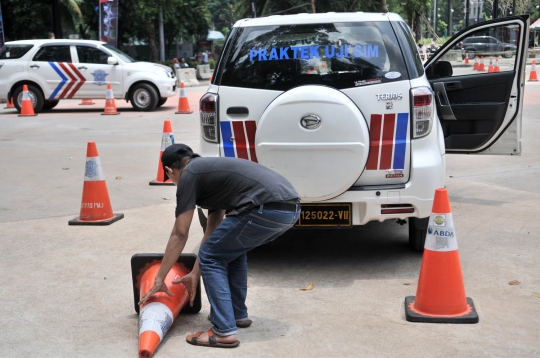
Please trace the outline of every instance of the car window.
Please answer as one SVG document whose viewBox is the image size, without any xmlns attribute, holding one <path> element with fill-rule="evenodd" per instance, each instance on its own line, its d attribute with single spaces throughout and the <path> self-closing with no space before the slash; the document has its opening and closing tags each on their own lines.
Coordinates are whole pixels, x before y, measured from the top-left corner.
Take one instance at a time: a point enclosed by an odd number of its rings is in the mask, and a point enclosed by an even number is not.
<svg viewBox="0 0 540 358">
<path fill-rule="evenodd" d="M 33 59 L 33 61 L 58 62 L 71 62 L 70 45 L 64 45 L 62 46 L 45 46 L 40 49 L 36 54 Z"/>
<path fill-rule="evenodd" d="M 366 22 L 362 23 L 335 23 L 300 25 L 268 26 L 240 28 L 235 40 L 228 45 L 233 47 L 226 51 L 228 57 L 221 59 L 226 62 L 222 68 L 222 74 L 220 85 L 275 90 L 286 90 L 303 84 L 318 84 L 331 86 L 340 89 L 408 79 L 408 73 L 396 38 L 392 28 L 388 22 Z"/>
<path fill-rule="evenodd" d="M 448 50 L 439 60 L 450 63 L 439 67 L 441 70 L 437 74 L 435 70 L 427 76 L 430 78 L 470 75 L 484 73 L 514 71 L 516 66 L 515 58 L 517 49 L 516 44 L 520 34 L 520 29 L 518 25 L 506 24 L 477 31 L 468 38 L 463 41 L 462 49 L 457 50 L 453 49 Z M 501 42 L 496 46 L 487 46 L 477 47 L 480 39 L 486 41 Z M 482 71 L 482 61 L 484 69 Z"/>
<path fill-rule="evenodd" d="M 110 55 L 99 49 L 91 47 L 85 46 L 76 46 L 77 53 L 79 61 L 79 63 L 102 64 L 107 64 L 107 60 Z"/>
<path fill-rule="evenodd" d="M 0 54 L 0 59 L 17 59 L 22 57 L 35 45 L 6 45 L 1 49 Z"/>
</svg>

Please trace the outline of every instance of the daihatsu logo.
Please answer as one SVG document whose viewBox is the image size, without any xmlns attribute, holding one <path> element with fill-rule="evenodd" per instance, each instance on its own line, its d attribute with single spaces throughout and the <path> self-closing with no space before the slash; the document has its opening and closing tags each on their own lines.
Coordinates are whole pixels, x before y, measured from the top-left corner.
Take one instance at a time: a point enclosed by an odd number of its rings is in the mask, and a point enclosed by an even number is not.
<svg viewBox="0 0 540 358">
<path fill-rule="evenodd" d="M 300 122 L 302 126 L 303 127 L 307 129 L 315 129 L 321 126 L 321 118 L 315 115 L 311 114 L 306 116 L 302 117 Z"/>
</svg>

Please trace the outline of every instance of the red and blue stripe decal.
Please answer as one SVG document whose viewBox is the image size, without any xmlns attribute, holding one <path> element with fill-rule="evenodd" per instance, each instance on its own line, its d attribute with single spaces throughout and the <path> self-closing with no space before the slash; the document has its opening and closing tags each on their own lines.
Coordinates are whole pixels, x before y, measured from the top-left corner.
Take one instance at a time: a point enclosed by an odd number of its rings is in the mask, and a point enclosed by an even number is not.
<svg viewBox="0 0 540 358">
<path fill-rule="evenodd" d="M 390 114 L 372 114 L 370 122 L 370 152 L 366 166 L 366 170 L 404 169 L 405 165 L 405 161 L 409 115 L 408 113 L 392 113 Z"/>
<path fill-rule="evenodd" d="M 255 151 L 255 145 L 256 121 L 220 121 L 220 127 L 223 146 L 223 150 L 225 157 L 236 157 L 257 162 L 257 159 Z"/>
<path fill-rule="evenodd" d="M 60 62 L 49 62 L 50 65 L 60 77 L 62 80 L 59 84 L 54 90 L 48 100 L 59 99 L 72 98 L 86 81 L 85 77 L 78 70 L 72 63 Z"/>
</svg>

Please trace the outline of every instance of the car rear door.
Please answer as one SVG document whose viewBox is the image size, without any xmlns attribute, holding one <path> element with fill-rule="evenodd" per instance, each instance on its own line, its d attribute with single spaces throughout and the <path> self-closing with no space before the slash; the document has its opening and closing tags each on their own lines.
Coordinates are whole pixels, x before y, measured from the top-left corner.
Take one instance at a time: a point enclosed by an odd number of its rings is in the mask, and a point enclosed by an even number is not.
<svg viewBox="0 0 540 358">
<path fill-rule="evenodd" d="M 523 15 L 498 19 L 477 24 L 461 31 L 444 44 L 440 51 L 425 64 L 426 74 L 435 94 L 438 117 L 442 126 L 447 153 L 504 154 L 517 155 L 521 154 L 521 122 L 529 21 L 529 15 Z M 484 70 L 475 70 L 473 58 L 468 65 L 459 51 L 452 50 L 455 44 L 467 37 L 476 36 L 491 36 L 501 41 L 511 34 L 517 39 L 517 53 L 513 58 L 492 57 L 492 66 L 486 61 Z"/>
<path fill-rule="evenodd" d="M 72 76 L 74 67 L 72 61 L 70 48 L 70 44 L 58 42 L 60 43 L 48 43 L 41 46 L 41 47 L 29 62 L 29 75 L 35 82 L 39 84 L 43 91 L 46 100 L 56 100 L 66 98 L 71 98 L 73 87 L 78 80 Z"/>
</svg>

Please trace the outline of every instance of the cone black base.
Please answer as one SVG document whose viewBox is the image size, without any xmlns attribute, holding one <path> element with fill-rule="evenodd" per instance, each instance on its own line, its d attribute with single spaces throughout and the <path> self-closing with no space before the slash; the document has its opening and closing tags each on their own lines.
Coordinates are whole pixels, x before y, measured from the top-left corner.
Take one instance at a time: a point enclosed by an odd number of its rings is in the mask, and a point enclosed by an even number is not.
<svg viewBox="0 0 540 358">
<path fill-rule="evenodd" d="M 117 113 L 101 113 L 101 115 L 118 115 L 121 113 L 119 112 Z"/>
<path fill-rule="evenodd" d="M 98 221 L 80 221 L 78 217 L 69 221 L 68 224 L 71 225 L 87 225 L 100 226 L 104 226 L 109 225 L 125 217 L 123 213 L 117 213 L 119 214 L 114 214 L 113 213 L 114 217 L 108 220 Z"/>
<path fill-rule="evenodd" d="M 415 301 L 416 296 L 407 296 L 405 299 L 405 313 L 407 321 L 414 322 L 441 323 L 462 323 L 460 324 L 469 323 L 479 323 L 479 317 L 477 313 L 472 299 L 468 297 L 466 299 L 467 303 L 472 309 L 470 313 L 460 316 L 429 316 L 420 314 L 413 311 L 408 306 Z"/>
<path fill-rule="evenodd" d="M 188 112 L 175 112 L 175 114 L 190 114 L 194 112 L 192 111 Z"/>
<path fill-rule="evenodd" d="M 174 183 L 170 182 L 159 182 L 155 180 L 149 182 L 149 185 L 163 185 L 174 186 Z"/>
<path fill-rule="evenodd" d="M 29 115 L 24 115 L 21 114 L 17 116 L 20 117 L 33 116 L 37 116 L 37 114 Z"/>
<path fill-rule="evenodd" d="M 140 308 L 138 304 L 140 300 L 140 294 L 137 288 L 137 278 L 140 274 L 141 269 L 148 264 L 157 260 L 161 261 L 164 255 L 155 253 L 148 253 L 144 254 L 134 254 L 131 259 L 132 277 L 134 300 L 134 305 L 135 311 L 139 314 Z M 189 306 L 189 301 L 182 309 L 180 313 L 191 313 L 189 314 L 198 313 L 202 307 L 201 285 L 199 279 L 199 283 L 197 286 L 193 307 Z M 193 269 L 197 256 L 194 254 L 181 254 L 177 260 L 178 263 L 182 263 L 185 267 L 191 270 Z"/>
</svg>

